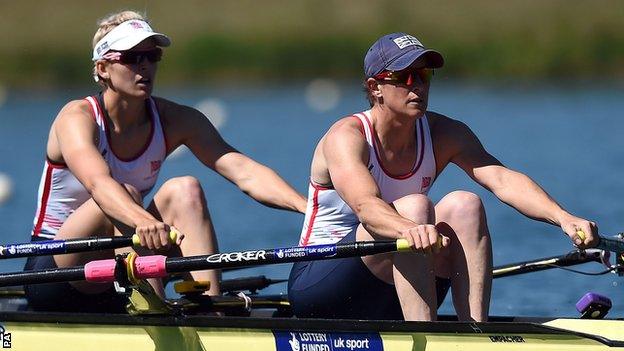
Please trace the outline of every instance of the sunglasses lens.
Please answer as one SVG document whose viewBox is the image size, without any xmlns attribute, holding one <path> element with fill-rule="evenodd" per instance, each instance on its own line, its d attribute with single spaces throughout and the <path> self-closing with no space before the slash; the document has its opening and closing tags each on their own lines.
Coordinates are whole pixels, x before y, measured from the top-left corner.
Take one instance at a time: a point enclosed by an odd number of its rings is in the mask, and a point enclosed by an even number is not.
<svg viewBox="0 0 624 351">
<path fill-rule="evenodd" d="M 133 52 L 122 52 L 119 58 L 119 61 L 124 64 L 132 64 L 136 63 L 137 58 L 137 54 Z"/>
<path fill-rule="evenodd" d="M 141 51 L 143 52 L 138 51 L 134 52 L 132 51 L 128 51 L 122 52 L 119 59 L 121 63 L 128 64 L 137 64 L 141 62 L 145 59 L 152 63 L 160 61 L 162 57 L 162 49 L 158 48 L 148 51 Z"/>
<path fill-rule="evenodd" d="M 433 70 L 428 68 L 423 68 L 421 69 L 417 69 L 410 72 L 406 72 L 405 77 L 399 81 L 409 86 L 415 83 L 415 80 L 418 79 L 425 84 L 430 83 L 433 75 Z"/>
<path fill-rule="evenodd" d="M 158 48 L 148 52 L 145 54 L 148 60 L 153 63 L 160 61 L 162 57 L 162 49 Z"/>
<path fill-rule="evenodd" d="M 388 81 L 409 86 L 413 85 L 418 80 L 422 83 L 426 84 L 430 82 L 432 78 L 433 74 L 433 70 L 428 68 L 423 68 L 409 71 L 405 71 L 385 72 L 377 76 L 377 79 Z"/>
</svg>

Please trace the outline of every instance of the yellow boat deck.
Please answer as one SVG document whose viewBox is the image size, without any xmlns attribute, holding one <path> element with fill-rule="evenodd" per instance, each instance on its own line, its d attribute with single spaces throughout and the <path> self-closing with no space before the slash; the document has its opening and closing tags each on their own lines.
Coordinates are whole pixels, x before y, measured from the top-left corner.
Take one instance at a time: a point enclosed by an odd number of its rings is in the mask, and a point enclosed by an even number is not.
<svg viewBox="0 0 624 351">
<path fill-rule="evenodd" d="M 485 323 L 324 320 L 281 318 L 217 317 L 193 316 L 185 317 L 68 314 L 16 312 L 0 314 L 0 323 L 4 328 L 4 342 L 8 333 L 11 350 L 82 350 L 206 350 L 225 351 L 229 350 L 286 351 L 382 351 L 425 350 L 429 351 L 472 350 L 600 350 L 624 348 L 624 320 L 589 320 L 567 319 L 508 321 L 497 321 Z"/>
</svg>

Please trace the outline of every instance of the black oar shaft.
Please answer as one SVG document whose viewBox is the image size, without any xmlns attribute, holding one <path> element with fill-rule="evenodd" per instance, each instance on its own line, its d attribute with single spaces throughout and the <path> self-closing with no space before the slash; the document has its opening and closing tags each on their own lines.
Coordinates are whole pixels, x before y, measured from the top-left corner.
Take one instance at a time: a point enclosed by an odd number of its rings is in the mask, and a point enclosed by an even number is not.
<svg viewBox="0 0 624 351">
<path fill-rule="evenodd" d="M 37 241 L 28 243 L 12 244 L 4 246 L 0 246 L 0 259 L 5 259 L 34 256 L 64 254 L 79 252 L 114 249 L 133 245 L 133 237 L 89 237 L 91 238 L 68 240 L 59 240 Z"/>
<path fill-rule="evenodd" d="M 332 259 L 359 256 L 364 256 L 397 251 L 397 241 L 376 241 L 372 242 L 361 242 L 342 244 L 334 244 L 259 250 L 253 250 L 238 252 L 233 252 L 191 257 L 170 258 L 166 259 L 166 272 L 171 273 L 187 272 L 194 270 L 202 270 L 238 267 L 245 267 L 268 264 L 287 263 L 325 259 Z"/>
<path fill-rule="evenodd" d="M 69 268 L 61 268 L 32 271 L 28 271 L 8 273 L 0 275 L 0 286 L 13 286 L 35 284 L 72 281 L 79 281 L 85 279 L 84 267 L 71 267 Z"/>
<path fill-rule="evenodd" d="M 493 278 L 499 278 L 516 275 L 539 271 L 560 267 L 566 267 L 591 262 L 601 262 L 601 255 L 600 251 L 595 250 L 586 252 L 578 251 L 574 251 L 564 255 L 549 257 L 536 260 L 520 262 L 498 266 L 493 268 Z"/>
<path fill-rule="evenodd" d="M 131 236 L 107 237 L 91 237 L 80 239 L 33 241 L 34 242 L 16 244 L 0 245 L 0 259 L 14 258 L 36 256 L 64 254 L 90 251 L 107 250 L 140 245 L 140 240 L 139 235 L 135 234 Z M 169 234 L 169 241 L 172 245 L 176 243 L 178 234 L 176 230 L 172 229 Z"/>
</svg>

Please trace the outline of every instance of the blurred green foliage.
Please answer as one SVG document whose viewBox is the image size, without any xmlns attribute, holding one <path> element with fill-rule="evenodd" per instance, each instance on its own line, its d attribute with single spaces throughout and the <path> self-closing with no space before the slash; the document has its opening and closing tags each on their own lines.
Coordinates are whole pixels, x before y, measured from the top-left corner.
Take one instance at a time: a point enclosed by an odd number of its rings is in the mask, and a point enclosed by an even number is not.
<svg viewBox="0 0 624 351">
<path fill-rule="evenodd" d="M 0 82 L 12 86 L 29 87 L 88 84 L 91 72 L 91 43 L 97 20 L 110 13 L 125 9 L 131 9 L 146 13 L 154 28 L 171 36 L 174 44 L 166 50 L 158 81 L 170 84 L 216 82 L 292 80 L 320 75 L 337 78 L 361 78 L 363 56 L 368 47 L 381 35 L 395 31 L 404 31 L 416 36 L 427 45 L 441 51 L 447 63 L 442 72 L 445 77 L 490 79 L 503 78 L 586 78 L 598 76 L 613 79 L 624 77 L 624 1 L 618 0 L 482 0 L 460 1 L 305 0 L 159 1 L 88 1 L 70 0 L 48 1 L 23 0 L 19 1 L 0 1 L 0 31 L 4 37 L 0 46 Z"/>
</svg>

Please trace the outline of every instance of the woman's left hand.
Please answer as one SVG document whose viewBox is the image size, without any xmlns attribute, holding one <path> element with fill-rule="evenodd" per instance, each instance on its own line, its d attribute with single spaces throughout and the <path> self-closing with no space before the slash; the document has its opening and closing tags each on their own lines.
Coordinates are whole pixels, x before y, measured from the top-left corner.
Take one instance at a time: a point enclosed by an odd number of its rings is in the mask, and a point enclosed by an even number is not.
<svg viewBox="0 0 624 351">
<path fill-rule="evenodd" d="M 561 227 L 564 232 L 572 241 L 577 248 L 584 249 L 594 247 L 598 244 L 599 241 L 598 228 L 595 222 L 590 221 L 571 215 L 560 223 Z"/>
</svg>

